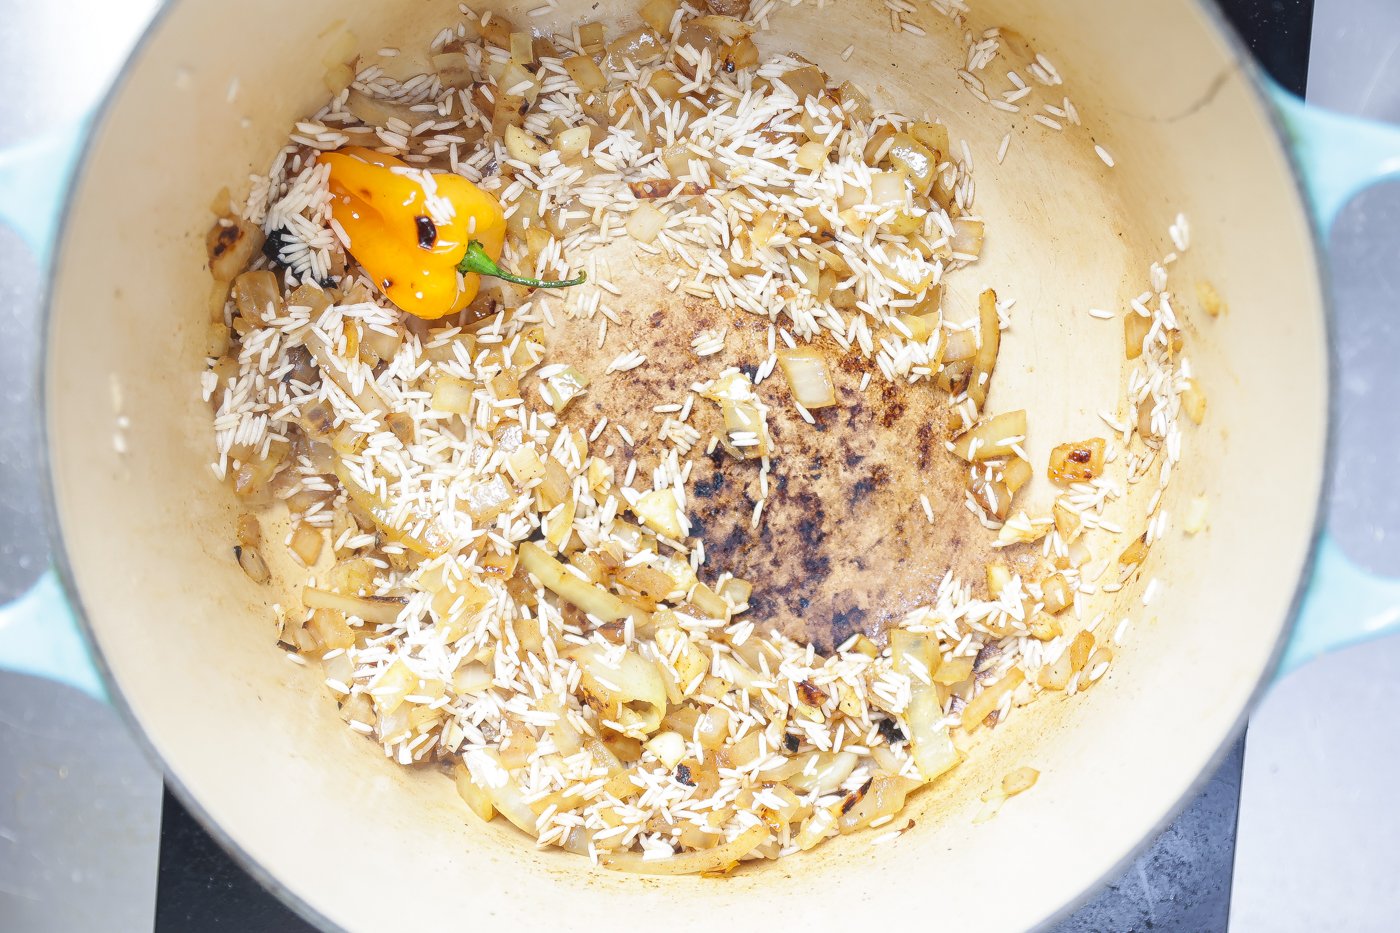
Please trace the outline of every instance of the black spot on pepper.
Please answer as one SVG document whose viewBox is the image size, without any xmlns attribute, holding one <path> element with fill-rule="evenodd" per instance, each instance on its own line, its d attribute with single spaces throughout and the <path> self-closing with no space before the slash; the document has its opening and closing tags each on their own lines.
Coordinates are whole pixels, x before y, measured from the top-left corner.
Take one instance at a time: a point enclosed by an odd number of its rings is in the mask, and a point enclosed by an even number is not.
<svg viewBox="0 0 1400 933">
<path fill-rule="evenodd" d="M 426 216 L 419 215 L 415 217 L 416 232 L 419 246 L 424 249 L 433 249 L 437 239 L 437 228 L 432 219 Z"/>
<path fill-rule="evenodd" d="M 695 786 L 690 769 L 686 764 L 682 763 L 677 766 L 675 774 L 676 780 L 682 784 L 691 787 Z"/>
</svg>

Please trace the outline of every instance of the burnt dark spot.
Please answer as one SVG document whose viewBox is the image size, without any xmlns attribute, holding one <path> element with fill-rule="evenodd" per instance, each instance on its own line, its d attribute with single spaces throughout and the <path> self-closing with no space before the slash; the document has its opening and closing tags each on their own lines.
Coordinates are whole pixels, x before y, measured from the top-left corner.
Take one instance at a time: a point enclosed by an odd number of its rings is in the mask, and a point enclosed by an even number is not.
<svg viewBox="0 0 1400 933">
<path fill-rule="evenodd" d="M 313 385 L 319 382 L 319 370 L 315 367 L 310 354 L 306 347 L 289 347 L 285 352 L 286 360 L 291 364 L 281 378 L 282 383 L 299 382 L 306 385 Z M 329 409 L 325 409 L 325 417 L 329 419 Z M 321 411 L 323 410 L 312 406 L 311 411 Z"/>
<path fill-rule="evenodd" d="M 815 544 L 809 544 L 813 550 L 802 556 L 802 570 L 806 575 L 804 582 L 810 586 L 818 586 L 832 574 L 832 560 L 820 551 L 820 537 L 815 537 Z M 812 522 L 810 517 L 798 522 L 798 532 L 806 537 L 801 526 Z M 816 526 L 820 532 L 820 522 Z"/>
<path fill-rule="evenodd" d="M 522 101 L 522 102 L 517 111 L 522 115 L 526 114 L 528 111 L 530 106 L 528 101 Z"/>
<path fill-rule="evenodd" d="M 706 534 L 706 522 L 697 516 L 692 515 L 690 518 L 690 526 L 689 537 L 703 539 Z"/>
<path fill-rule="evenodd" d="M 760 619 L 768 618 L 772 614 L 772 609 L 767 596 L 763 595 L 757 588 L 750 596 L 748 600 L 749 607 L 748 614 L 751 618 Z"/>
<path fill-rule="evenodd" d="M 866 368 L 865 362 L 857 353 L 848 353 L 840 355 L 837 359 L 837 365 L 840 370 L 847 373 L 858 373 L 863 372 Z"/>
<path fill-rule="evenodd" d="M 854 606 L 833 614 L 829 628 L 831 642 L 832 646 L 841 644 L 853 635 L 862 633 L 862 627 L 867 617 L 867 612 L 859 607 Z"/>
<path fill-rule="evenodd" d="M 720 545 L 719 553 L 731 555 L 741 553 L 751 538 L 747 522 L 734 524 L 725 535 Z M 752 510 L 752 502 L 740 514 L 746 514 Z"/>
<path fill-rule="evenodd" d="M 810 607 L 811 601 L 807 596 L 799 596 L 797 600 L 797 606 L 799 610 L 805 612 Z"/>
<path fill-rule="evenodd" d="M 869 476 L 876 489 L 885 485 L 890 481 L 890 469 L 884 464 L 877 464 L 871 468 Z"/>
<path fill-rule="evenodd" d="M 882 392 L 883 407 L 879 417 L 879 422 L 883 428 L 891 428 L 894 424 L 906 411 L 907 406 L 903 396 L 903 388 L 887 383 Z"/>
<path fill-rule="evenodd" d="M 271 262 L 281 268 L 285 268 L 287 264 L 283 260 L 281 254 L 293 242 L 289 232 L 286 228 L 277 228 L 267 235 L 262 248 L 262 254 Z"/>
<path fill-rule="evenodd" d="M 420 215 L 415 217 L 415 222 L 418 245 L 424 249 L 432 249 L 436 244 L 438 232 L 435 223 L 427 216 Z"/>
<path fill-rule="evenodd" d="M 877 724 L 878 731 L 888 744 L 892 745 L 896 745 L 907 741 L 907 737 L 899 724 L 892 719 L 882 719 Z"/>
<path fill-rule="evenodd" d="M 864 477 L 855 483 L 852 489 L 852 503 L 857 504 L 864 500 L 875 488 L 874 482 L 868 477 Z"/>
<path fill-rule="evenodd" d="M 759 539 L 760 543 L 767 547 L 771 546 L 773 538 L 772 523 L 764 523 L 759 535 Z"/>
<path fill-rule="evenodd" d="M 795 687 L 798 699 L 807 706 L 815 708 L 821 707 L 828 700 L 828 694 L 806 679 L 797 683 Z"/>
<path fill-rule="evenodd" d="M 802 543 L 811 547 L 820 547 L 824 538 L 822 527 L 821 516 L 814 515 L 809 512 L 801 517 L 796 526 Z M 808 498 L 803 496 L 798 499 Z"/>
<path fill-rule="evenodd" d="M 300 649 L 296 646 L 284 640 L 279 639 L 276 643 L 276 646 L 290 653 L 299 653 Z"/>
<path fill-rule="evenodd" d="M 873 783 L 873 778 L 866 781 L 858 790 L 849 794 L 842 802 L 841 807 L 841 811 L 843 815 L 848 812 L 865 797 Z"/>
<path fill-rule="evenodd" d="M 665 319 L 665 313 L 661 310 L 657 310 L 652 313 L 648 319 L 650 325 L 654 328 L 660 328 Z"/>
<path fill-rule="evenodd" d="M 925 422 L 920 424 L 916 430 L 917 448 L 920 466 L 926 467 L 935 444 L 932 424 Z"/>
<path fill-rule="evenodd" d="M 690 769 L 686 764 L 682 763 L 677 765 L 675 773 L 676 780 L 682 784 L 691 787 L 695 786 Z"/>
<path fill-rule="evenodd" d="M 1092 456 L 1091 451 L 1086 448 L 1073 448 L 1068 455 L 1068 459 L 1075 463 L 1081 464 L 1088 463 Z"/>
<path fill-rule="evenodd" d="M 851 451 L 846 453 L 844 459 L 845 465 L 849 468 L 854 468 L 864 461 L 865 455 Z"/>
<path fill-rule="evenodd" d="M 757 366 L 750 364 L 744 364 L 738 368 L 752 381 L 756 379 L 757 375 Z"/>
<path fill-rule="evenodd" d="M 795 754 L 799 750 L 800 744 L 800 739 L 795 735 L 791 733 L 785 733 L 783 740 L 783 747 L 786 752 L 790 754 Z"/>
<path fill-rule="evenodd" d="M 692 488 L 692 494 L 700 498 L 709 498 L 724 489 L 724 474 L 718 469 L 712 473 L 710 477 L 697 480 Z"/>
<path fill-rule="evenodd" d="M 212 258 L 217 259 L 234 246 L 242 237 L 242 231 L 235 225 L 231 224 L 226 226 L 220 226 L 215 242 L 210 252 Z"/>
</svg>

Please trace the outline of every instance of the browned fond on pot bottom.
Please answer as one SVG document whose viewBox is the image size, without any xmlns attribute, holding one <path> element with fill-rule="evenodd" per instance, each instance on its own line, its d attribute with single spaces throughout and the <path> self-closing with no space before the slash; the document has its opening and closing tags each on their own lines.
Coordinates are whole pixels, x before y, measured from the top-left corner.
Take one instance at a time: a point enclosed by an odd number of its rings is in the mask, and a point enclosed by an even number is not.
<svg viewBox="0 0 1400 933">
<path fill-rule="evenodd" d="M 748 616 L 761 630 L 773 627 L 826 653 L 856 632 L 881 638 L 889 624 L 932 600 L 942 576 L 950 569 L 962 580 L 981 586 L 994 535 L 964 506 L 967 465 L 947 451 L 949 412 L 946 393 L 930 383 L 892 386 L 858 350 L 844 351 L 828 338 L 816 343 L 828 355 L 839 404 L 812 412 L 815 424 L 807 424 L 797 412 L 780 369 L 758 386 L 774 443 L 768 497 L 757 529 L 750 520 L 761 494 L 759 460 L 738 460 L 719 447 L 704 455 L 710 437 L 723 432 L 717 404 L 697 396 L 688 423 L 700 430 L 685 505 L 694 535 L 704 540 L 708 582 L 726 571 L 756 584 Z M 592 447 L 615 446 L 612 464 L 621 477 L 633 453 L 611 425 L 623 425 L 638 441 L 637 485 L 643 488 L 665 445 L 653 440 L 667 414 L 653 412 L 653 406 L 683 402 L 691 387 L 737 365 L 752 376 L 768 356 L 766 318 L 667 290 L 660 284 L 687 270 L 629 256 L 625 246 L 613 255 L 614 280 L 626 297 L 613 303 L 621 322 L 609 325 L 607 349 L 597 349 L 599 318 L 574 320 L 557 311 L 549 336 L 549 361 L 567 362 L 592 379 L 588 391 L 566 410 L 564 422 L 589 433 L 602 416 L 611 423 Z M 729 330 L 724 350 L 702 359 L 690 347 L 697 332 L 719 327 Z M 639 349 L 648 361 L 631 371 L 606 373 L 620 346 Z M 1004 555 L 1032 563 L 1035 550 L 1021 545 Z M 927 494 L 936 515 L 931 525 L 919 500 Z M 864 373 L 873 372 L 868 388 L 859 391 Z"/>
</svg>

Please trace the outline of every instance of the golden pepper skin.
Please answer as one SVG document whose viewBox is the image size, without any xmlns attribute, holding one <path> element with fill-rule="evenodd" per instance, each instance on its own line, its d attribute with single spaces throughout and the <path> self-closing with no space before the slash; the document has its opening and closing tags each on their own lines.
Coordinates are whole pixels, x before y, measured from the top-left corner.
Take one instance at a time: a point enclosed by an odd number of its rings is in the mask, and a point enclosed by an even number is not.
<svg viewBox="0 0 1400 933">
<path fill-rule="evenodd" d="M 348 147 L 320 156 L 319 161 L 330 166 L 331 212 L 349 240 L 348 250 L 395 306 L 420 318 L 437 319 L 464 309 L 477 295 L 481 281 L 479 273 L 458 271 L 473 240 L 492 261 L 499 259 L 504 246 L 506 227 L 504 214 L 497 200 L 463 177 L 452 173 L 434 173 L 410 166 L 396 158 L 361 147 Z M 429 211 L 430 198 L 442 199 L 434 203 L 435 210 Z"/>
</svg>

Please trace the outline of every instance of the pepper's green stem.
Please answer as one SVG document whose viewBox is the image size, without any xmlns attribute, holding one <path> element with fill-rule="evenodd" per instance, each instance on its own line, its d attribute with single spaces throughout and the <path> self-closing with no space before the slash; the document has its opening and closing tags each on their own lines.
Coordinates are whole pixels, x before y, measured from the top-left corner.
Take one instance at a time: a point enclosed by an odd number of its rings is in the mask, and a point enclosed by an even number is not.
<svg viewBox="0 0 1400 933">
<path fill-rule="evenodd" d="M 463 274 L 473 273 L 497 278 L 520 285 L 539 288 L 560 288 L 578 285 L 586 281 L 586 273 L 582 273 L 576 278 L 568 280 L 540 280 L 520 277 L 504 271 L 488 255 L 479 241 L 470 240 L 464 255 L 456 268 Z"/>
</svg>

